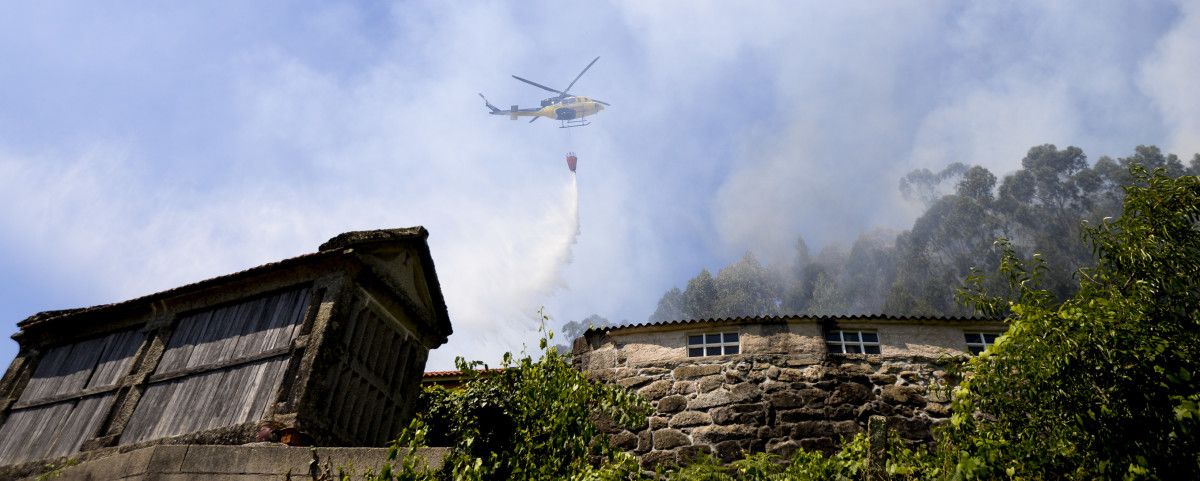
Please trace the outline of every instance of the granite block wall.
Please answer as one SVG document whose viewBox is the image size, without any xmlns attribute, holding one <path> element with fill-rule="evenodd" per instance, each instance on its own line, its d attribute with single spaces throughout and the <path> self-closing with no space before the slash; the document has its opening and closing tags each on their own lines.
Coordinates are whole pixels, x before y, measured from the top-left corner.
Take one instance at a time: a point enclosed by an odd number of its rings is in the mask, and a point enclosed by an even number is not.
<svg viewBox="0 0 1200 481">
<path fill-rule="evenodd" d="M 890 427 L 904 438 L 916 442 L 931 442 L 931 426 L 946 421 L 949 415 L 945 384 L 950 381 L 941 361 L 930 359 L 848 355 L 802 358 L 784 355 L 741 355 L 678 360 L 627 367 L 588 369 L 589 376 L 634 390 L 648 400 L 655 409 L 642 430 L 626 430 L 601 420 L 601 427 L 610 433 L 613 444 L 639 455 L 646 469 L 665 463 L 683 463 L 700 454 L 708 453 L 726 462 L 741 457 L 743 452 L 769 452 L 787 456 L 798 449 L 833 451 L 845 440 L 864 430 L 870 415 L 886 415 Z"/>
</svg>

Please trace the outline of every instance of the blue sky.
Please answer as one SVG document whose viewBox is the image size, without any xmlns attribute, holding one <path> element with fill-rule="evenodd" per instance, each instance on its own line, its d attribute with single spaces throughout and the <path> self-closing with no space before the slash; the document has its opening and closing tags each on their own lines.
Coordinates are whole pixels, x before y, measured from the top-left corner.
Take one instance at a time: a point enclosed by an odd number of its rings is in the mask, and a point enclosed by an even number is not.
<svg viewBox="0 0 1200 481">
<path fill-rule="evenodd" d="M 447 368 L 458 354 L 494 362 L 502 352 L 536 342 L 537 308 L 544 305 L 556 323 L 597 313 L 614 320 L 642 320 L 652 312 L 659 295 L 705 268 L 716 269 L 751 249 L 769 263 L 784 264 L 798 235 L 816 246 L 849 241 L 867 229 L 905 227 L 920 209 L 899 199 L 896 180 L 911 169 L 959 161 L 987 166 L 1000 175 L 1016 168 L 1024 151 L 1037 144 L 1079 145 L 1092 157 L 1127 155 L 1137 144 L 1156 144 L 1188 158 L 1200 148 L 1200 5 L 1169 2 L 1024 2 L 752 3 L 631 1 L 566 5 L 561 2 L 183 2 L 170 4 L 33 2 L 8 6 L 0 21 L 0 257 L 0 330 L 13 334 L 16 322 L 38 311 L 113 302 L 314 250 L 323 240 L 347 230 L 425 225 L 457 333 L 433 355 L 429 368 Z M 477 91 L 501 106 L 536 104 L 543 92 L 510 79 L 511 73 L 561 87 L 597 54 L 602 58 L 573 90 L 614 104 L 586 128 L 565 131 L 544 120 L 531 125 L 485 115 Z M 571 179 L 562 158 L 569 149 L 579 154 L 577 227 Z M 16 343 L 3 341 L 0 359 L 12 359 Z"/>
</svg>

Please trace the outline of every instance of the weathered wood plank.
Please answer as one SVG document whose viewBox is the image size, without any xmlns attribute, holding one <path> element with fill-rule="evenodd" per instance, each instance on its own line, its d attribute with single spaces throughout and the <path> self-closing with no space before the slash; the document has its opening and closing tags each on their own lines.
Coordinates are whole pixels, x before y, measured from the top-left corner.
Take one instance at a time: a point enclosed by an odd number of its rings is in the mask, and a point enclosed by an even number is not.
<svg viewBox="0 0 1200 481">
<path fill-rule="evenodd" d="M 145 339 L 145 334 L 134 330 L 119 332 L 109 336 L 108 344 L 104 353 L 99 360 L 91 379 L 87 384 L 87 388 L 92 388 L 115 385 L 121 378 L 130 371 L 134 356 Z"/>
<path fill-rule="evenodd" d="M 85 390 L 114 385 L 129 369 L 134 354 L 145 336 L 135 331 L 128 330 L 53 348 L 45 354 L 19 399 L 18 404 L 27 404 L 50 398 L 82 394 Z"/>
<path fill-rule="evenodd" d="M 306 311 L 310 290 L 305 287 L 193 314 L 181 319 L 145 394 L 133 414 L 121 438 L 122 443 L 136 442 L 237 424 L 254 420 L 261 416 L 280 384 L 288 350 Z"/>
<path fill-rule="evenodd" d="M 124 427 L 120 440 L 123 443 L 129 440 L 141 438 L 150 428 L 154 421 L 153 417 L 143 414 L 149 411 L 154 411 L 156 406 L 161 405 L 163 397 L 169 397 L 177 382 L 165 382 L 148 386 L 139 399 L 136 408 Z"/>
<path fill-rule="evenodd" d="M 136 409 L 120 440 L 122 444 L 131 443 L 234 425 L 260 419 L 280 385 L 287 357 L 282 356 L 215 371 L 210 371 L 160 383 L 152 383 Z"/>
<path fill-rule="evenodd" d="M 73 406 L 73 402 L 64 402 L 12 412 L 4 425 L 0 430 L 0 465 L 44 458 L 54 445 L 60 430 L 67 419 Z"/>
<path fill-rule="evenodd" d="M 310 289 L 306 287 L 209 310 L 184 317 L 180 320 L 156 373 L 172 372 L 199 366 L 213 365 L 289 345 L 297 332 L 307 306 Z"/>
<path fill-rule="evenodd" d="M 158 373 L 149 377 L 150 382 L 159 382 L 202 373 L 209 371 L 219 370 L 238 366 L 244 364 L 254 363 L 264 359 L 271 358 L 288 354 L 291 350 L 287 347 L 283 347 L 270 350 L 256 354 L 252 354 L 230 360 L 192 367 L 183 368 L 175 371 Z"/>
<path fill-rule="evenodd" d="M 75 403 L 62 425 L 52 446 L 48 448 L 45 457 L 53 457 L 64 456 L 78 451 L 84 441 L 95 436 L 100 424 L 104 419 L 113 401 L 114 395 L 110 393 L 99 396 L 85 398 Z"/>
</svg>

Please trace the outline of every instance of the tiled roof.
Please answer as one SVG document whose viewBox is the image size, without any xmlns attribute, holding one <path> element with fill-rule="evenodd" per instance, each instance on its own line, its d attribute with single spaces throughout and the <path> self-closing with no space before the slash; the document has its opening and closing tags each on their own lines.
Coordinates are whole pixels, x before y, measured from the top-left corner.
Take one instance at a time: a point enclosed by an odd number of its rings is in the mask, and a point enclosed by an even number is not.
<svg viewBox="0 0 1200 481">
<path fill-rule="evenodd" d="M 464 371 L 456 370 L 449 370 L 447 371 L 427 371 L 423 373 L 423 379 L 439 378 L 456 377 L 465 375 Z M 479 374 L 490 374 L 504 371 L 506 369 L 500 368 L 494 368 L 490 369 L 476 371 Z"/>
<path fill-rule="evenodd" d="M 706 323 L 761 323 L 784 322 L 790 319 L 808 319 L 818 321 L 886 320 L 895 321 L 927 321 L 950 322 L 999 322 L 1001 318 L 974 315 L 970 316 L 942 316 L 873 314 L 819 315 L 795 314 L 793 315 L 747 316 L 662 321 L 658 322 L 634 323 L 589 328 L 584 334 L 588 335 L 597 332 L 608 332 L 633 328 L 677 326 Z"/>
</svg>

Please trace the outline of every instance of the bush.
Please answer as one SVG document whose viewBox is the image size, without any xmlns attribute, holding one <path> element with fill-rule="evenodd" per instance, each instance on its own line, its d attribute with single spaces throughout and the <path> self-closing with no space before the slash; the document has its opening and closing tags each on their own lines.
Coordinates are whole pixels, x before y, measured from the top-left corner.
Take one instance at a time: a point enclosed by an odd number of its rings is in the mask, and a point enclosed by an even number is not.
<svg viewBox="0 0 1200 481">
<path fill-rule="evenodd" d="M 1200 373 L 1200 181 L 1197 177 L 1170 178 L 1162 170 L 1150 174 L 1136 166 L 1130 169 L 1136 183 L 1126 188 L 1124 216 L 1085 231 L 1099 258 L 1096 268 L 1079 271 L 1079 292 L 1061 304 L 1039 285 L 1045 268 L 1037 257 L 1030 268 L 1007 249 L 1002 269 L 1015 293 L 1015 299 L 994 298 L 976 287 L 965 296 L 991 312 L 1007 311 L 1010 328 L 989 350 L 968 362 L 968 377 L 955 393 L 951 427 L 942 450 L 946 471 L 961 479 L 1113 479 L 1200 479 L 1200 412 L 1196 411 L 1200 387 L 1192 378 Z"/>
<path fill-rule="evenodd" d="M 460 390 L 451 391 L 434 387 L 423 393 L 424 414 L 408 431 L 421 431 L 426 441 L 453 447 L 440 478 L 466 480 L 625 479 L 625 474 L 638 472 L 635 459 L 611 447 L 606 436 L 599 431 L 594 420 L 602 418 L 634 429 L 645 424 L 650 408 L 642 398 L 619 387 L 592 381 L 571 365 L 568 358 L 549 346 L 554 334 L 548 332 L 539 344 L 539 357 L 504 355 L 500 371 L 480 376 L 477 369 L 483 365 L 457 359 L 458 369 L 473 375 Z"/>
</svg>

